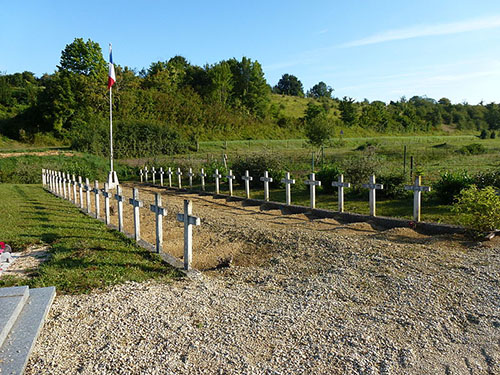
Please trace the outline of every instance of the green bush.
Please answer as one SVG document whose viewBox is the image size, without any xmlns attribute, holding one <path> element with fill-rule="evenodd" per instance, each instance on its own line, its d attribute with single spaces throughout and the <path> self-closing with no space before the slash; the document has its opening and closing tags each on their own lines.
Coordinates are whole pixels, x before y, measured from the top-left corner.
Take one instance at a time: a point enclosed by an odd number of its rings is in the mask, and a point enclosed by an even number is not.
<svg viewBox="0 0 500 375">
<path fill-rule="evenodd" d="M 478 232 L 488 232 L 500 228 L 500 198 L 494 188 L 490 186 L 480 190 L 474 185 L 469 188 L 462 190 L 453 207 L 453 212 L 457 213 L 459 223 L 472 230 Z"/>
<path fill-rule="evenodd" d="M 437 197 L 442 203 L 449 204 L 453 203 L 456 196 L 464 189 L 468 188 L 473 184 L 474 180 L 467 172 L 463 171 L 464 172 L 446 172 L 441 175 L 439 180 L 433 185 L 433 189 Z"/>
<path fill-rule="evenodd" d="M 235 181 L 241 185 L 244 185 L 244 181 L 240 177 L 245 175 L 245 171 L 248 170 L 253 179 L 250 183 L 251 186 L 255 188 L 262 188 L 262 183 L 260 179 L 264 174 L 265 170 L 269 172 L 269 176 L 273 178 L 273 181 L 269 185 L 274 188 L 282 187 L 281 179 L 284 178 L 286 171 L 286 166 L 280 158 L 274 155 L 268 154 L 254 154 L 256 155 L 244 156 L 239 156 L 232 162 L 231 167 L 236 177 Z"/>
<path fill-rule="evenodd" d="M 374 174 L 377 176 L 381 166 L 381 160 L 373 151 L 368 151 L 361 156 L 357 156 L 349 158 L 343 163 L 343 167 L 346 177 L 346 181 L 350 182 L 353 187 L 352 192 L 360 192 L 361 188 L 361 184 L 365 184 L 369 182 L 369 177 Z"/>
<path fill-rule="evenodd" d="M 410 193 L 404 188 L 405 184 L 405 176 L 401 173 L 393 173 L 386 175 L 382 175 L 377 178 L 377 183 L 383 184 L 384 189 L 377 191 L 377 197 L 384 198 L 402 198 L 408 195 Z"/>
<path fill-rule="evenodd" d="M 483 129 L 481 132 L 479 137 L 482 139 L 486 139 L 488 137 L 488 133 L 487 130 Z"/>
<path fill-rule="evenodd" d="M 321 190 L 328 193 L 332 193 L 338 189 L 330 184 L 334 181 L 338 181 L 338 176 L 343 173 L 342 169 L 336 165 L 327 165 L 316 173 L 316 179 L 321 181 Z"/>
<path fill-rule="evenodd" d="M 466 155 L 477 155 L 486 153 L 486 149 L 482 144 L 474 143 L 475 144 L 471 144 L 464 146 L 457 150 L 457 152 Z"/>
</svg>

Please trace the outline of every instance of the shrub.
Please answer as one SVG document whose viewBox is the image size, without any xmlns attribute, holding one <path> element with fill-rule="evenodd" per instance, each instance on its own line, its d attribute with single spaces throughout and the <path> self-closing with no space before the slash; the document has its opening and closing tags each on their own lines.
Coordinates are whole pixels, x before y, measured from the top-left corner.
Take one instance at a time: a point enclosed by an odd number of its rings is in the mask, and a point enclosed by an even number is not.
<svg viewBox="0 0 500 375">
<path fill-rule="evenodd" d="M 490 137 L 491 139 L 495 139 L 496 137 L 496 132 L 495 131 L 491 131 Z"/>
<path fill-rule="evenodd" d="M 482 139 L 486 139 L 488 137 L 488 133 L 487 130 L 483 129 L 481 132 L 479 137 Z"/>
<path fill-rule="evenodd" d="M 483 154 L 486 152 L 486 148 L 481 144 L 474 143 L 476 144 L 470 144 L 462 147 L 456 152 L 466 155 L 476 155 Z"/>
<path fill-rule="evenodd" d="M 441 174 L 440 178 L 433 186 L 435 193 L 438 198 L 442 203 L 449 204 L 453 203 L 455 198 L 462 190 L 471 186 L 474 182 L 472 177 L 467 174 L 464 170 L 463 172 L 451 173 L 453 172 L 446 172 Z"/>
<path fill-rule="evenodd" d="M 370 150 L 374 151 L 375 150 L 379 147 L 379 143 L 376 141 L 368 141 L 358 146 L 354 151 L 361 151 Z"/>
<path fill-rule="evenodd" d="M 377 196 L 381 198 L 401 198 L 409 194 L 409 192 L 405 190 L 404 186 L 405 184 L 405 176 L 401 173 L 393 173 L 386 175 L 382 175 L 377 178 L 377 183 L 383 184 L 384 189 L 377 191 Z"/>
<path fill-rule="evenodd" d="M 368 151 L 361 156 L 357 156 L 349 158 L 344 162 L 343 168 L 345 172 L 346 177 L 346 181 L 350 182 L 353 186 L 353 191 L 359 192 L 361 183 L 362 184 L 368 183 L 369 177 L 373 174 L 377 175 L 381 165 L 381 160 L 373 151 Z"/>
<path fill-rule="evenodd" d="M 328 193 L 332 193 L 338 189 L 334 187 L 330 184 L 334 181 L 338 181 L 338 176 L 343 173 L 342 169 L 336 165 L 327 165 L 316 173 L 316 179 L 321 181 L 321 190 Z"/>
<path fill-rule="evenodd" d="M 485 232 L 492 231 L 500 227 L 500 198 L 494 188 L 490 186 L 480 190 L 474 185 L 469 188 L 462 190 L 453 207 L 453 212 L 457 213 L 459 223 L 472 230 L 478 232 Z"/>
<path fill-rule="evenodd" d="M 500 188 L 500 171 L 498 170 L 492 170 L 494 171 L 481 172 L 477 173 L 474 177 L 474 184 L 479 188 L 484 188 L 488 186 L 492 186 L 498 188 Z"/>
<path fill-rule="evenodd" d="M 269 172 L 269 176 L 273 178 L 273 181 L 269 185 L 274 188 L 282 187 L 281 179 L 284 178 L 286 171 L 286 167 L 282 160 L 278 157 L 270 154 L 256 154 L 244 157 L 240 156 L 233 160 L 231 166 L 233 172 L 237 177 L 235 181 L 241 185 L 245 182 L 240 177 L 245 175 L 245 171 L 248 170 L 253 179 L 249 184 L 253 187 L 261 188 L 263 186 L 260 180 L 266 170 Z"/>
</svg>

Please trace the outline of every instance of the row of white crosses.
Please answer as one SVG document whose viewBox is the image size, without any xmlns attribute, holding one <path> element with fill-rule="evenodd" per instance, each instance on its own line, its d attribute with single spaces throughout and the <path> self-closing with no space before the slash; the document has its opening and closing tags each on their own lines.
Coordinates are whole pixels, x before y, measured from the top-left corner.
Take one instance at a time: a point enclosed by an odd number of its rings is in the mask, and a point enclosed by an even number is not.
<svg viewBox="0 0 500 375">
<path fill-rule="evenodd" d="M 100 191 L 98 182 L 96 179 L 92 188 L 87 177 L 84 184 L 80 175 L 77 182 L 74 175 L 67 173 L 45 169 L 42 169 L 42 184 L 51 192 L 57 196 L 69 200 L 76 205 L 79 200 L 79 207 L 84 211 L 84 204 L 83 193 L 85 190 L 86 198 L 86 207 L 85 211 L 96 218 L 100 218 L 100 202 L 99 195 L 104 196 L 105 208 L 105 216 L 104 221 L 108 226 L 110 223 L 110 199 L 114 198 L 117 202 L 118 210 L 118 230 L 124 233 L 123 208 L 123 203 L 125 199 L 122 193 L 122 189 L 120 185 L 116 185 L 116 194 L 113 195 L 108 189 L 108 183 L 104 183 L 104 188 Z M 192 215 L 192 202 L 188 200 L 184 200 L 184 213 L 177 214 L 177 220 L 184 223 L 184 269 L 188 271 L 191 267 L 192 257 L 192 226 L 201 224 L 200 218 L 196 217 Z M 167 209 L 162 206 L 162 201 L 160 193 L 155 193 L 155 203 L 150 205 L 150 210 L 155 214 L 156 228 L 156 239 L 155 248 L 158 253 L 162 253 L 163 235 L 163 217 L 167 214 Z M 141 241 L 140 226 L 140 208 L 144 207 L 144 202 L 139 199 L 139 192 L 137 188 L 133 188 L 133 197 L 128 199 L 128 203 L 133 206 L 134 226 L 134 238 L 136 242 Z M 95 212 L 91 214 L 91 194 L 94 194 L 95 204 Z M 77 187 L 79 193 L 77 196 Z"/>
<path fill-rule="evenodd" d="M 421 191 L 430 191 L 430 187 L 421 185 L 421 176 L 416 178 L 414 185 L 405 186 L 405 190 L 414 190 L 414 221 L 420 221 L 421 201 Z M 376 184 L 375 175 L 371 175 L 368 183 L 361 186 L 369 190 L 369 203 L 371 216 L 376 216 L 376 190 L 380 190 L 384 188 L 382 184 Z M 332 187 L 337 187 L 338 193 L 338 212 L 344 212 L 344 189 L 352 187 L 350 183 L 344 181 L 344 175 L 339 175 L 338 180 L 331 183 Z M 321 181 L 315 180 L 315 173 L 311 173 L 309 179 L 305 181 L 305 185 L 309 185 L 310 195 L 310 206 L 312 209 L 316 208 L 316 187 L 321 185 Z M 286 205 L 291 205 L 291 185 L 295 183 L 295 179 L 292 179 L 288 171 L 285 177 L 280 181 L 285 185 Z M 264 192 L 264 200 L 269 202 L 269 183 L 274 181 L 269 175 L 268 171 L 265 171 L 263 176 L 259 180 L 263 182 Z M 250 182 L 253 178 L 246 169 L 245 175 L 241 177 L 245 185 L 245 194 L 247 199 L 250 199 Z M 213 175 L 215 186 L 215 194 L 220 194 L 220 180 L 222 177 L 217 168 Z M 228 184 L 230 196 L 233 196 L 233 180 L 236 178 L 230 169 L 226 177 Z M 205 191 L 205 177 L 207 177 L 202 167 L 199 176 L 200 176 L 202 190 Z M 192 189 L 194 174 L 191 167 L 189 169 L 188 175 L 190 188 Z M 143 182 L 143 175 L 145 174 L 147 183 L 148 168 L 140 169 L 141 182 Z M 182 183 L 181 179 L 182 173 L 177 167 L 178 187 L 182 188 Z M 171 177 L 171 168 L 168 168 L 169 182 L 168 187 L 172 188 Z M 160 177 L 163 173 L 163 168 L 160 168 Z M 163 186 L 163 179 L 161 178 L 161 186 Z M 152 171 L 156 171 L 153 166 Z"/>
</svg>

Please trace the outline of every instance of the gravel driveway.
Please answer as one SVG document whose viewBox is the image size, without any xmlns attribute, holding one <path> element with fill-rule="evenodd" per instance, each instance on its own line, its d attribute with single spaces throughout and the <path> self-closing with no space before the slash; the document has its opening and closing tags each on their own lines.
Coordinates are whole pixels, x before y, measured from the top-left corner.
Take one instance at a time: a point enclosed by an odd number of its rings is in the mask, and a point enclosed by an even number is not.
<svg viewBox="0 0 500 375">
<path fill-rule="evenodd" d="M 170 213 L 165 220 L 166 250 L 178 256 L 182 253 L 181 226 L 173 220 L 186 196 L 193 200 L 195 214 L 202 218 L 202 226 L 195 229 L 194 261 L 197 268 L 205 270 L 200 280 L 183 280 L 165 284 L 155 282 L 129 283 L 83 296 L 58 296 L 29 362 L 26 374 L 363 374 L 500 374 L 500 241 L 484 244 L 472 243 L 459 236 L 425 236 L 407 228 L 379 231 L 364 223 L 344 225 L 332 220 L 320 220 L 301 215 L 283 215 L 278 211 L 263 212 L 256 208 L 209 197 L 162 192 Z M 152 195 L 141 190 L 141 196 L 148 201 L 154 201 Z M 232 265 L 227 268 L 216 267 L 226 262 Z"/>
</svg>

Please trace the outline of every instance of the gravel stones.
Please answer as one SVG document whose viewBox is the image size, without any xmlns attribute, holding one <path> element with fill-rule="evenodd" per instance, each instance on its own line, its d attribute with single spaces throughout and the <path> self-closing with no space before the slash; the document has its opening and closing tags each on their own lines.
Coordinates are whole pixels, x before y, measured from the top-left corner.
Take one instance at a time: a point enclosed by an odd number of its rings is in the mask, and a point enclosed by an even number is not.
<svg viewBox="0 0 500 375">
<path fill-rule="evenodd" d="M 362 230 L 335 223 L 283 216 L 279 211 L 261 212 L 257 208 L 189 195 L 194 202 L 194 210 L 204 223 L 194 237 L 210 238 L 211 244 L 194 248 L 194 259 L 210 246 L 216 257 L 218 246 L 235 244 L 234 259 L 230 267 L 208 270 L 200 280 L 182 280 L 167 284 L 155 282 L 128 283 L 84 296 L 57 296 L 25 373 L 82 374 L 386 374 L 500 374 L 500 253 L 498 245 L 481 246 L 453 237 L 431 237 L 396 231 L 385 234 L 364 226 Z M 180 207 L 186 195 L 169 194 L 163 201 L 170 207 Z M 264 255 L 259 265 L 243 264 L 242 258 Z"/>
</svg>

